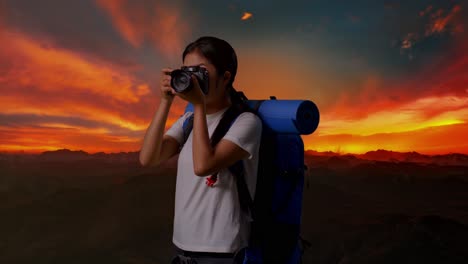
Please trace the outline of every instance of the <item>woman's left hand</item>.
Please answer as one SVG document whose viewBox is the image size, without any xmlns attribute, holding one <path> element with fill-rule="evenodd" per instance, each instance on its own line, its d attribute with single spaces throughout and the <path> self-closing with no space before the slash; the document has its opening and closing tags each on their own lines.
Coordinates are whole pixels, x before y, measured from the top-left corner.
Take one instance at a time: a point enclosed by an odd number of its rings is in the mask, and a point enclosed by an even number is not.
<svg viewBox="0 0 468 264">
<path fill-rule="evenodd" d="M 185 100 L 193 104 L 194 105 L 200 104 L 204 104 L 205 102 L 205 96 L 201 89 L 197 78 L 195 75 L 191 75 L 192 83 L 193 83 L 193 87 L 190 91 L 182 93 L 177 93 L 175 94 L 184 100 Z"/>
</svg>

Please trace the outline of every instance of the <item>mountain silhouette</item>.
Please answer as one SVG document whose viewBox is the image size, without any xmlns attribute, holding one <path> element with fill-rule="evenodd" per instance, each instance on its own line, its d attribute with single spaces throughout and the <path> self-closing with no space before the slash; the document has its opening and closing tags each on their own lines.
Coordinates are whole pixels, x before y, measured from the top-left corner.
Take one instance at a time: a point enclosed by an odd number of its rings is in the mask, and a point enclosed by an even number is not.
<svg viewBox="0 0 468 264">
<path fill-rule="evenodd" d="M 367 161 L 378 161 L 400 163 L 411 162 L 409 163 L 432 164 L 458 166 L 468 166 L 468 155 L 457 153 L 452 153 L 440 155 L 427 155 L 416 152 L 398 152 L 379 149 L 375 151 L 370 151 L 363 154 L 340 154 L 328 151 L 326 152 L 319 152 L 311 150 L 305 151 L 306 160 L 308 158 L 318 162 L 328 161 L 330 165 L 337 162 L 346 163 L 346 161 L 350 164 L 354 165 L 363 163 L 367 163 Z M 338 159 L 334 157 L 340 157 Z"/>
<path fill-rule="evenodd" d="M 91 154 L 82 150 L 73 151 L 68 149 L 61 149 L 59 150 L 51 151 L 47 151 L 43 152 L 35 157 L 39 161 L 57 161 L 68 162 L 88 160 L 105 160 L 111 162 L 138 162 L 138 158 L 139 152 L 127 152 L 111 153 L 99 152 Z M 33 158 L 32 156 L 28 158 Z"/>
<path fill-rule="evenodd" d="M 353 166 L 358 164 L 367 163 L 370 161 L 379 161 L 400 163 L 411 162 L 409 163 L 432 164 L 458 166 L 468 166 L 468 155 L 459 153 L 454 153 L 431 155 L 421 154 L 415 151 L 409 152 L 399 152 L 380 149 L 374 151 L 370 151 L 363 154 L 351 154 L 353 153 L 344 154 L 336 153 L 331 151 L 321 152 L 313 150 L 306 150 L 304 153 L 306 160 L 318 163 L 328 162 L 330 166 L 334 163 L 338 166 Z M 99 152 L 91 154 L 82 150 L 77 150 L 61 149 L 59 150 L 42 152 L 38 155 L 16 154 L 0 153 L 0 160 L 11 160 L 13 157 L 17 159 L 21 157 L 43 161 L 70 161 L 89 160 L 93 159 L 98 160 L 106 160 L 112 162 L 138 162 L 139 151 L 112 153 Z"/>
<path fill-rule="evenodd" d="M 68 149 L 59 149 L 61 150 L 51 151 L 47 151 L 43 152 L 39 155 L 40 159 L 44 160 L 69 161 L 81 160 L 90 158 L 90 156 L 87 152 L 80 150 L 76 151 L 72 151 Z"/>
</svg>

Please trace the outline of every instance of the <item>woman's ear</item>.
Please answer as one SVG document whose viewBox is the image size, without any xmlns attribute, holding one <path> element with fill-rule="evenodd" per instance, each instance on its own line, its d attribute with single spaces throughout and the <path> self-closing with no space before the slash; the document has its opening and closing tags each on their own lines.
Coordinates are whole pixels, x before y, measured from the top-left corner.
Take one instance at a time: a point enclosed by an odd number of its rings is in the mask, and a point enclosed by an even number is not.
<svg viewBox="0 0 468 264">
<path fill-rule="evenodd" d="M 224 85 L 227 85 L 229 82 L 231 78 L 231 73 L 229 71 L 225 71 L 224 75 L 223 76 L 223 81 Z"/>
</svg>

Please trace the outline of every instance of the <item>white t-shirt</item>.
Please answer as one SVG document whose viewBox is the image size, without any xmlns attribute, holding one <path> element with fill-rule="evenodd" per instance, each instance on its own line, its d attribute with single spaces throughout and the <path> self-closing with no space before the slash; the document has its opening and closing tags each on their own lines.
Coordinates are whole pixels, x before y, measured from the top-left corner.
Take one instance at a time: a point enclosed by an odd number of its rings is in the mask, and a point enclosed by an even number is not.
<svg viewBox="0 0 468 264">
<path fill-rule="evenodd" d="M 177 247 L 188 251 L 211 252 L 234 252 L 247 245 L 249 230 L 249 217 L 242 211 L 240 207 L 235 178 L 227 168 L 219 171 L 217 181 L 213 187 L 209 187 L 205 182 L 207 177 L 202 177 L 195 175 L 194 170 L 192 152 L 192 132 L 191 132 L 179 155 L 176 185 L 174 221 L 173 242 Z M 252 198 L 254 197 L 258 164 L 258 156 L 262 127 L 261 119 L 253 113 L 246 112 L 239 115 L 223 138 L 238 145 L 249 153 L 249 157 L 243 160 L 245 171 L 246 182 Z M 190 113 L 186 113 L 173 124 L 166 134 L 176 139 L 179 143 L 183 143 L 183 123 Z M 206 115 L 208 132 L 211 136 L 227 108 L 215 113 Z"/>
</svg>

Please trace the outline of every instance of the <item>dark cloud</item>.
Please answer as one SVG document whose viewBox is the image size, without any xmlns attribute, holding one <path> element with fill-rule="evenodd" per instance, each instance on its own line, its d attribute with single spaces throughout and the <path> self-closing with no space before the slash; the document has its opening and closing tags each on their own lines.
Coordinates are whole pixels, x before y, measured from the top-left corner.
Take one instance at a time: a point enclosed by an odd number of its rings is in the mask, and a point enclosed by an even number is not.
<svg viewBox="0 0 468 264">
<path fill-rule="evenodd" d="M 77 129 L 83 128 L 94 129 L 107 129 L 108 131 L 107 135 L 117 136 L 140 137 L 142 136 L 143 131 L 134 131 L 110 124 L 99 122 L 78 117 L 68 116 L 37 115 L 33 114 L 4 114 L 0 113 L 0 131 L 2 126 L 3 127 L 17 128 L 26 127 L 48 130 L 56 128 L 65 129 L 59 125 L 69 126 Z"/>
<path fill-rule="evenodd" d="M 393 0 L 387 0 L 389 1 L 384 1 L 384 5 L 385 9 L 393 10 L 397 10 L 399 9 L 401 5 L 399 1 Z"/>
<path fill-rule="evenodd" d="M 466 24 L 466 20 L 461 19 L 462 9 L 459 4 L 453 4 L 452 6 L 442 5 L 429 5 L 421 10 L 418 15 L 414 15 L 415 27 L 408 31 L 403 35 L 399 44 L 401 54 L 407 55 L 410 60 L 414 59 L 415 57 L 430 56 L 436 53 L 444 52 L 453 42 L 453 35 L 462 34 L 463 28 Z"/>
<path fill-rule="evenodd" d="M 113 26 L 125 40 L 135 48 L 140 48 L 146 43 L 151 46 L 163 57 L 171 60 L 178 58 L 186 44 L 190 39 L 191 27 L 194 23 L 193 19 L 189 16 L 186 5 L 175 1 L 123 0 L 117 2 L 113 0 L 96 0 L 96 4 L 106 15 L 112 22 Z"/>
<path fill-rule="evenodd" d="M 68 1 L 54 0 L 33 1 L 25 0 L 5 0 L 8 11 L 6 22 L 10 28 L 22 31 L 38 39 L 47 39 L 53 42 L 57 46 L 77 52 L 88 54 L 93 57 L 101 58 L 128 67 L 134 67 L 139 63 L 135 58 L 137 53 L 128 48 L 130 47 L 113 29 L 109 20 L 96 7 L 93 0 Z"/>
<path fill-rule="evenodd" d="M 357 23 L 361 22 L 362 18 L 360 16 L 352 15 L 348 15 L 348 19 L 353 23 Z"/>
</svg>

